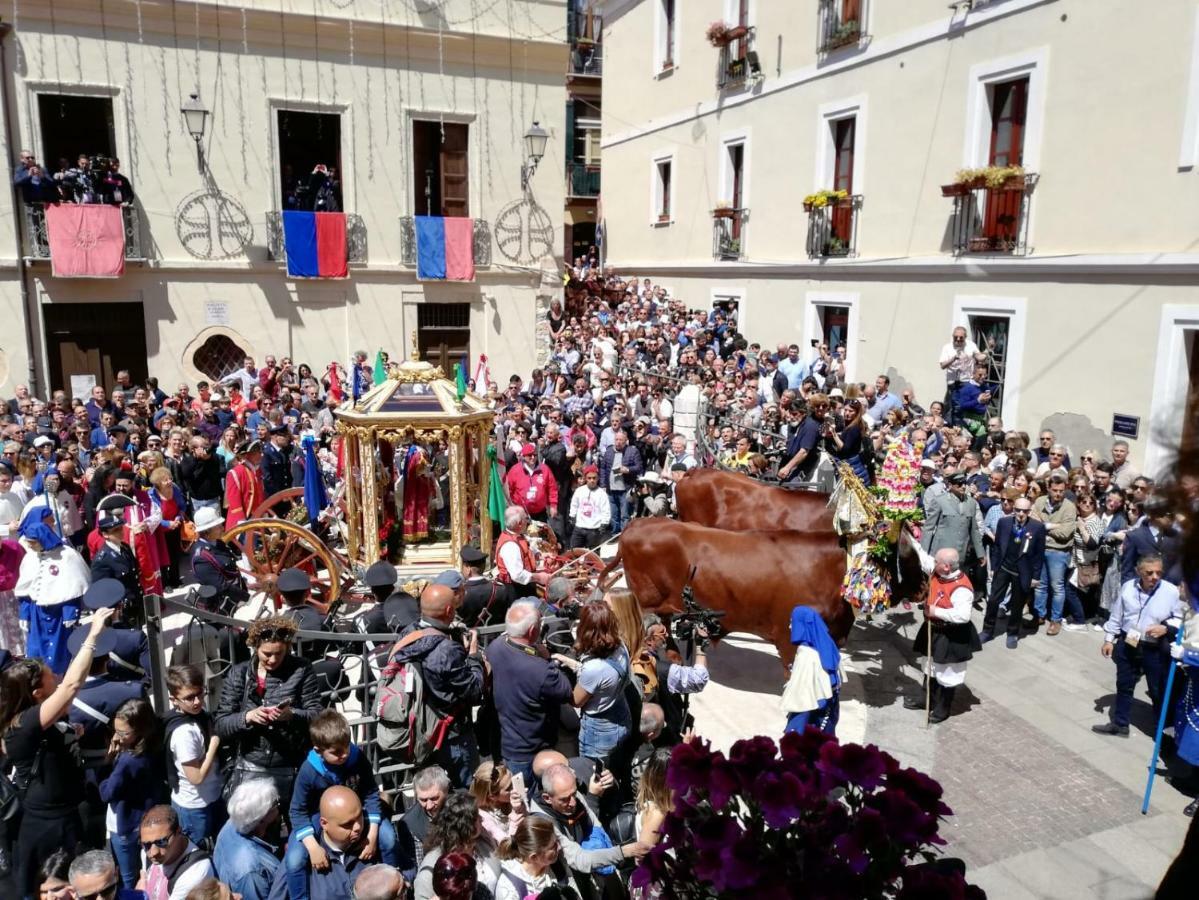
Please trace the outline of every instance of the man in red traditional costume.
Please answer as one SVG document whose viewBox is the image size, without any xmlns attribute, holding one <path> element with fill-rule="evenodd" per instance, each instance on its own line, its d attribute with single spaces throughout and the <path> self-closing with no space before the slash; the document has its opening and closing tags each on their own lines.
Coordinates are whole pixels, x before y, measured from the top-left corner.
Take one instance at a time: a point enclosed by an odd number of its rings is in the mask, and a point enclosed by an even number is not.
<svg viewBox="0 0 1199 900">
<path fill-rule="evenodd" d="M 931 572 L 928 597 L 925 606 L 925 620 L 914 641 L 916 655 L 928 654 L 930 627 L 932 656 L 925 663 L 926 680 L 930 678 L 931 707 L 930 722 L 940 723 L 949 717 L 956 688 L 965 682 L 967 663 L 975 651 L 981 650 L 978 633 L 971 620 L 974 591 L 969 578 L 959 570 L 959 554 L 954 548 L 942 548 L 932 558 L 920 548 L 919 555 L 924 572 Z M 922 694 L 906 697 L 903 705 L 909 709 L 924 709 L 926 697 Z M 905 533 L 903 539 L 918 547 Z"/>
<path fill-rule="evenodd" d="M 497 540 L 495 547 L 495 554 L 498 572 L 497 580 L 501 583 L 510 585 L 515 598 L 535 596 L 537 585 L 545 585 L 550 579 L 550 573 L 536 571 L 536 562 L 524 532 L 530 520 L 527 512 L 519 506 L 511 506 L 505 512 L 505 528 Z"/>
<path fill-rule="evenodd" d="M 238 524 L 252 517 L 254 511 L 265 498 L 265 490 L 259 468 L 262 456 L 262 443 L 257 440 L 251 440 L 239 445 L 237 452 L 237 462 L 226 475 L 225 488 L 225 496 L 227 509 L 226 530 L 232 529 Z"/>
</svg>

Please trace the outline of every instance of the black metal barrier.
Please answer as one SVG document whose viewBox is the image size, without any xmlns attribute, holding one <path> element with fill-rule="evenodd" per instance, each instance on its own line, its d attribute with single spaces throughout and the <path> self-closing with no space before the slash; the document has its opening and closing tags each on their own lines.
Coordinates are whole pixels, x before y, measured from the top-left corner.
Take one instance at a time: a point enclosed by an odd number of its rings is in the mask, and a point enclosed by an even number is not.
<svg viewBox="0 0 1199 900">
<path fill-rule="evenodd" d="M 293 652 L 315 665 L 321 686 L 321 699 L 326 707 L 336 707 L 346 715 L 361 751 L 366 753 L 381 787 L 392 790 L 397 797 L 410 781 L 412 766 L 380 752 L 375 739 L 376 718 L 372 712 L 372 700 L 389 651 L 400 636 L 393 632 L 363 633 L 357 630 L 359 619 L 345 616 L 334 624 L 343 630 L 327 631 L 298 630 Z M 146 630 L 149 645 L 151 694 L 155 709 L 163 716 L 169 709 L 167 685 L 164 616 L 181 613 L 190 617 L 183 627 L 182 640 L 173 645 L 172 662 L 197 664 L 205 671 L 208 709 L 214 713 L 224 676 L 235 663 L 251 658 L 242 633 L 253 623 L 199 608 L 194 603 L 194 590 L 185 600 L 146 594 L 144 599 Z M 555 616 L 542 618 L 543 633 L 552 636 L 570 632 L 571 620 Z M 504 633 L 504 624 L 477 627 L 481 649 Z M 350 700 L 356 701 L 357 711 L 344 709 Z M 324 652 L 304 654 L 306 645 Z"/>
</svg>

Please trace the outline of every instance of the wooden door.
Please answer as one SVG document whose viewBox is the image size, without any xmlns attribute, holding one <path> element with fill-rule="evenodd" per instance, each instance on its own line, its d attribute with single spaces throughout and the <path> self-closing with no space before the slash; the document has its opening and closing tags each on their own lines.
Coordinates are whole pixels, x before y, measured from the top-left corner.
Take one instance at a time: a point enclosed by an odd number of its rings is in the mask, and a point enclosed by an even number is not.
<svg viewBox="0 0 1199 900">
<path fill-rule="evenodd" d="M 743 197 L 743 178 L 744 144 L 734 144 L 729 147 L 731 173 L 732 177 L 732 203 L 735 213 L 732 219 L 732 236 L 738 240 L 741 235 L 741 225 Z"/>
<path fill-rule="evenodd" d="M 444 126 L 444 140 L 440 149 L 441 201 L 442 208 L 441 215 L 448 217 L 469 217 L 469 201 L 468 128 L 467 124 L 447 123 Z"/>
<path fill-rule="evenodd" d="M 834 190 L 843 190 L 852 196 L 853 192 L 853 175 L 856 133 L 856 117 L 851 117 L 833 122 L 833 132 L 835 148 Z M 834 201 L 831 213 L 831 233 L 847 248 L 851 245 L 853 233 L 853 202 L 850 197 L 843 201 Z"/>
<path fill-rule="evenodd" d="M 115 384 L 115 372 L 127 368 L 135 384 L 143 382 L 147 375 L 147 354 L 143 306 L 139 303 L 55 304 L 43 306 L 45 324 L 50 388 L 70 391 L 72 375 L 92 375 L 110 392 Z"/>
</svg>

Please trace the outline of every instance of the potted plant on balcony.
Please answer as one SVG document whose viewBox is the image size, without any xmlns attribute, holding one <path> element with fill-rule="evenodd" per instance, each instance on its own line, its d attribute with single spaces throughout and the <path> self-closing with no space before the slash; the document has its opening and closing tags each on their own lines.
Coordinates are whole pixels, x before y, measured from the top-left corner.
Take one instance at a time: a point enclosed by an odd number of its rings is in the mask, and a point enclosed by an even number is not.
<svg viewBox="0 0 1199 900">
<path fill-rule="evenodd" d="M 718 48 L 725 47 L 733 41 L 745 37 L 749 32 L 749 27 L 741 24 L 731 25 L 722 21 L 713 21 L 706 30 L 706 37 L 711 45 Z"/>
<path fill-rule="evenodd" d="M 1014 165 L 1012 166 L 989 166 L 978 168 L 967 168 L 959 170 L 955 175 L 954 180 L 951 184 L 943 185 L 941 189 L 943 197 L 963 196 L 979 188 L 1024 190 L 1025 184 L 1025 172 L 1022 166 Z"/>
<path fill-rule="evenodd" d="M 810 213 L 814 210 L 821 209 L 831 205 L 836 205 L 841 201 L 848 199 L 848 192 L 844 190 L 833 190 L 823 189 L 805 197 L 803 201 L 804 211 Z"/>
<path fill-rule="evenodd" d="M 839 24 L 829 35 L 825 45 L 827 51 L 858 42 L 861 36 L 861 30 L 860 23 L 855 19 L 851 19 Z"/>
<path fill-rule="evenodd" d="M 728 200 L 720 200 L 712 212 L 713 218 L 718 219 L 730 219 L 734 218 L 736 211 L 732 202 Z"/>
</svg>

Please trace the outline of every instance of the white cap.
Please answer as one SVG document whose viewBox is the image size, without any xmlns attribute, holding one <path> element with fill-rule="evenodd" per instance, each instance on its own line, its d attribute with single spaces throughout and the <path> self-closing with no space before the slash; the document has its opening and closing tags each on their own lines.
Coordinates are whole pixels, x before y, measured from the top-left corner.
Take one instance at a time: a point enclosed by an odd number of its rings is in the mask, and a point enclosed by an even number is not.
<svg viewBox="0 0 1199 900">
<path fill-rule="evenodd" d="M 35 448 L 43 446 L 48 444 L 52 445 L 55 443 L 53 439 L 44 435 L 40 435 L 33 440 L 33 445 Z"/>
</svg>

